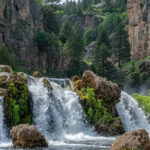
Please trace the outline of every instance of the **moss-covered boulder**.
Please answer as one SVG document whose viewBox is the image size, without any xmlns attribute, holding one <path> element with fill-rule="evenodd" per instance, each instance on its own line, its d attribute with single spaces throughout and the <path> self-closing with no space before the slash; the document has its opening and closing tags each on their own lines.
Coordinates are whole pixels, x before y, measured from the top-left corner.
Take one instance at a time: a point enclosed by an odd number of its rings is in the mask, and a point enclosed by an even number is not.
<svg viewBox="0 0 150 150">
<path fill-rule="evenodd" d="M 119 102 L 120 94 L 121 90 L 119 89 L 118 85 L 96 75 L 91 71 L 87 70 L 89 71 L 85 71 L 82 77 L 82 80 L 76 80 L 73 82 L 74 86 L 74 91 L 78 94 L 80 98 L 80 102 L 83 107 L 85 114 L 86 112 L 87 119 L 91 125 L 94 125 L 97 132 L 104 135 L 115 135 L 122 134 L 125 132 L 121 123 L 115 107 L 115 105 Z"/>
<path fill-rule="evenodd" d="M 32 76 L 38 78 L 42 77 L 41 76 L 41 74 L 39 72 L 35 71 Z"/>
<path fill-rule="evenodd" d="M 8 72 L 8 73 L 12 72 L 12 68 L 10 66 L 4 65 L 0 65 L 0 72 Z"/>
<path fill-rule="evenodd" d="M 49 79 L 45 78 L 43 79 L 44 87 L 45 87 L 51 90 L 52 90 L 52 85 L 51 87 L 50 81 L 47 80 Z"/>
<path fill-rule="evenodd" d="M 104 78 L 102 78 L 98 76 L 91 71 L 88 70 L 84 72 L 82 78 L 82 83 L 83 87 L 90 87 L 94 89 L 95 93 L 97 98 L 102 98 L 106 100 L 112 101 L 119 100 L 121 93 L 121 91 L 117 84 L 110 81 L 108 81 Z"/>
<path fill-rule="evenodd" d="M 1 73 L 0 76 L 0 96 L 1 94 L 4 98 L 4 109 L 5 121 L 8 127 L 11 127 L 18 124 L 23 123 L 31 123 L 31 119 L 30 102 L 30 95 L 29 90 L 27 84 L 27 80 L 23 73 L 16 73 L 10 72 L 12 73 Z"/>
<path fill-rule="evenodd" d="M 76 76 L 73 76 L 71 80 L 72 80 L 72 82 L 78 81 L 80 79 L 79 76 L 75 75 Z"/>
</svg>

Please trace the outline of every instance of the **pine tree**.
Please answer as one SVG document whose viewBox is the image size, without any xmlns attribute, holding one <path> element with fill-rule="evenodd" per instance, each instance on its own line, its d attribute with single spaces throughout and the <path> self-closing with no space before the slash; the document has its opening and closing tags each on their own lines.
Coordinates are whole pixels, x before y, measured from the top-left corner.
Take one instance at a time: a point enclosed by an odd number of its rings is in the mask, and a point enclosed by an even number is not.
<svg viewBox="0 0 150 150">
<path fill-rule="evenodd" d="M 122 24 L 121 22 L 117 27 L 116 29 L 116 33 L 113 40 L 112 45 L 113 50 L 115 55 L 118 59 L 118 65 L 120 68 L 121 64 L 121 60 L 128 61 L 130 58 L 130 44 L 129 44 L 127 32 L 125 30 L 123 25 Z"/>
<path fill-rule="evenodd" d="M 95 49 L 94 56 L 94 67 L 97 74 L 103 76 L 103 77 L 107 77 L 108 76 L 107 73 L 109 69 L 108 69 L 110 65 L 110 61 L 109 63 L 108 59 L 111 55 L 111 51 L 109 47 L 104 43 L 103 42 L 100 46 Z"/>
<path fill-rule="evenodd" d="M 73 58 L 75 58 L 80 59 L 81 57 L 82 52 L 84 48 L 83 39 L 82 29 L 81 28 L 78 23 L 75 23 L 73 26 L 71 33 L 71 36 L 68 41 L 69 48 L 68 46 L 69 51 L 69 55 Z"/>
<path fill-rule="evenodd" d="M 64 22 L 61 27 L 60 31 L 59 36 L 60 39 L 63 44 L 66 43 L 66 42 L 70 36 L 71 27 L 69 23 L 68 22 Z"/>
</svg>

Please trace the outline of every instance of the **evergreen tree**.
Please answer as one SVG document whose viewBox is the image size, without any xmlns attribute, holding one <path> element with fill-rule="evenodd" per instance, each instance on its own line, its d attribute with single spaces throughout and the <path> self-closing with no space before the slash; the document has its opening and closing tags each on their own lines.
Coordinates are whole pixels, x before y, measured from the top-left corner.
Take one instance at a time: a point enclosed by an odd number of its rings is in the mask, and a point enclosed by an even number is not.
<svg viewBox="0 0 150 150">
<path fill-rule="evenodd" d="M 111 51 L 109 47 L 104 43 L 103 43 L 98 47 L 97 47 L 94 53 L 94 63 L 93 63 L 95 71 L 98 75 L 100 75 L 104 77 L 107 77 L 108 76 L 107 72 L 108 72 L 110 65 L 110 61 L 109 63 L 108 59 L 111 55 Z"/>
<path fill-rule="evenodd" d="M 80 59 L 81 57 L 82 52 L 84 48 L 83 39 L 82 30 L 78 23 L 75 23 L 73 26 L 71 33 L 71 35 L 66 44 L 67 45 L 66 49 L 68 49 L 68 54 L 73 58 Z"/>
<path fill-rule="evenodd" d="M 98 47 L 103 43 L 105 43 L 105 45 L 109 46 L 109 41 L 107 33 L 105 28 L 101 28 L 100 32 L 99 33 L 97 43 L 97 47 Z"/>
<path fill-rule="evenodd" d="M 129 44 L 127 32 L 125 30 L 123 25 L 122 24 L 121 22 L 117 27 L 116 29 L 116 33 L 113 39 L 112 44 L 113 51 L 115 55 L 118 59 L 118 65 L 120 68 L 121 64 L 121 60 L 128 61 L 130 58 L 130 44 Z"/>
<path fill-rule="evenodd" d="M 71 27 L 69 23 L 68 22 L 64 22 L 61 27 L 60 31 L 59 36 L 60 39 L 63 44 L 66 43 L 66 42 L 70 36 L 71 32 L 70 34 L 71 28 Z"/>
</svg>

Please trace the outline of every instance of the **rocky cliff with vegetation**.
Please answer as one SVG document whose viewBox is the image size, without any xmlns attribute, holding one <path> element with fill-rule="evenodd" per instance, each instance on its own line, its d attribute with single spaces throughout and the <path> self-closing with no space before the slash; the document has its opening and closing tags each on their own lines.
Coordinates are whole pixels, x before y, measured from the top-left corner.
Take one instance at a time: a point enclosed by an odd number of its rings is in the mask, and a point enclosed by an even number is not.
<svg viewBox="0 0 150 150">
<path fill-rule="evenodd" d="M 128 0 L 127 8 L 128 18 L 128 24 L 127 29 L 128 27 L 129 38 L 131 45 L 131 54 L 133 59 L 139 59 L 144 58 L 150 55 L 150 32 L 149 34 L 150 28 L 150 18 L 149 20 L 150 12 L 150 1 L 148 0 L 140 1 L 142 0 Z"/>
<path fill-rule="evenodd" d="M 31 71 L 34 67 L 37 67 L 38 61 L 38 50 L 36 46 L 34 45 L 33 40 L 34 35 L 37 31 L 41 31 L 43 30 L 43 26 L 42 19 L 43 21 L 43 16 L 40 9 L 38 4 L 37 4 L 36 0 L 31 1 L 29 0 L 17 1 L 19 0 L 1 0 L 0 3 L 0 45 L 4 45 L 8 48 L 11 55 L 16 62 L 17 65 L 22 67 L 23 69 L 26 68 Z"/>
</svg>

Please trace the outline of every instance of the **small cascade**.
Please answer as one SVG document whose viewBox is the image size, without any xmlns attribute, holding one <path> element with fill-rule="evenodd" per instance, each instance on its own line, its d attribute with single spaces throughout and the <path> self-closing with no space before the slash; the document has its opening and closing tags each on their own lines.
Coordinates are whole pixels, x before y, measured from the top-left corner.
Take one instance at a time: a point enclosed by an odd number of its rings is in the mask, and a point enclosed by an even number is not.
<svg viewBox="0 0 150 150">
<path fill-rule="evenodd" d="M 4 119 L 3 106 L 3 98 L 4 97 L 0 96 L 0 143 L 5 142 L 9 141 L 8 140 L 7 135 L 6 128 L 4 124 Z"/>
<path fill-rule="evenodd" d="M 144 113 L 143 111 L 138 105 L 137 101 L 131 96 L 124 92 L 121 92 L 121 97 L 120 101 L 116 106 L 118 113 L 121 119 L 123 125 L 126 131 L 131 131 L 137 129 L 146 129 L 149 133 L 150 131 L 150 126 L 147 120 L 147 118 Z"/>
<path fill-rule="evenodd" d="M 77 94 L 74 93 L 70 88 L 71 85 L 72 87 L 71 81 L 68 79 L 50 79 L 46 78 L 49 80 L 53 90 L 47 89 L 49 88 L 44 87 L 43 78 L 32 78 L 34 77 L 27 76 L 28 82 L 29 91 L 30 91 L 32 97 L 33 105 L 34 122 L 39 131 L 48 139 L 55 140 L 62 140 L 73 137 L 77 137 L 82 135 L 82 137 L 85 135 L 96 135 L 91 128 L 87 127 L 87 125 L 84 118 L 85 118 L 82 113 L 82 108 L 79 102 Z"/>
</svg>

